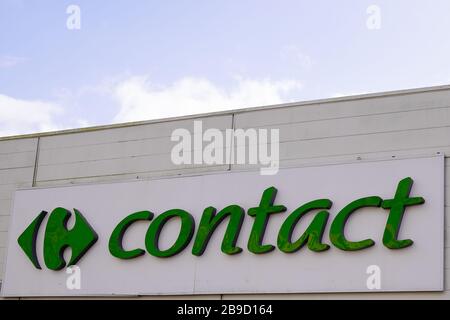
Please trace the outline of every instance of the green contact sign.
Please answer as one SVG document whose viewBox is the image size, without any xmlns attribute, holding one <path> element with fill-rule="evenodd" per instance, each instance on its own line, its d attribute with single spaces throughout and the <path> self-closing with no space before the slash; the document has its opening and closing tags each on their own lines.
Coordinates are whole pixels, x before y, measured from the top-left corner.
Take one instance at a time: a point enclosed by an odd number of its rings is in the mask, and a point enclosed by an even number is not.
<svg viewBox="0 0 450 320">
<path fill-rule="evenodd" d="M 277 188 L 273 186 L 263 190 L 259 204 L 246 210 L 235 203 L 220 209 L 211 206 L 204 209 L 200 221 L 196 221 L 189 211 L 181 209 L 172 209 L 157 215 L 149 211 L 142 211 L 129 214 L 112 229 L 108 242 L 109 254 L 119 259 L 134 259 L 146 253 L 159 258 L 169 258 L 178 254 L 184 250 L 192 243 L 191 255 L 200 257 L 207 249 L 209 240 L 221 223 L 228 223 L 222 240 L 221 251 L 227 255 L 241 254 L 244 250 L 236 245 L 239 237 L 247 237 L 247 250 L 252 254 L 264 254 L 277 249 L 287 254 L 292 254 L 306 246 L 313 252 L 326 252 L 332 245 L 340 250 L 349 251 L 363 250 L 375 245 L 374 239 L 361 239 L 357 241 L 350 241 L 345 237 L 346 224 L 349 218 L 359 210 L 368 207 L 380 207 L 380 214 L 386 215 L 386 223 L 383 234 L 383 245 L 389 249 L 401 249 L 413 245 L 413 239 L 397 239 L 407 207 L 424 204 L 425 200 L 421 197 L 410 197 L 413 180 L 409 177 L 399 181 L 394 197 L 387 200 L 375 195 L 354 200 L 341 209 L 331 222 L 329 234 L 330 243 L 324 243 L 323 237 L 330 215 L 328 210 L 333 207 L 332 199 L 316 199 L 301 205 L 287 215 L 288 207 L 276 202 Z M 60 207 L 53 210 L 49 216 L 45 227 L 43 253 L 45 266 L 52 270 L 59 270 L 69 265 L 76 264 L 98 240 L 98 235 L 81 212 L 74 208 L 75 223 L 71 230 L 67 229 L 67 222 L 71 215 L 69 210 Z M 41 268 L 36 251 L 36 241 L 38 232 L 47 213 L 43 210 L 18 238 L 18 244 L 36 268 Z M 122 243 L 123 238 L 129 227 L 137 221 L 151 221 L 145 236 L 145 248 L 124 249 Z M 175 219 L 180 221 L 181 225 L 177 238 L 169 248 L 164 250 L 159 247 L 159 239 L 166 223 Z M 266 228 L 271 216 L 281 214 L 287 216 L 279 229 L 276 244 L 266 243 L 264 239 Z M 303 216 L 314 213 L 314 217 L 299 239 L 293 239 L 293 231 Z M 241 228 L 246 215 L 254 219 L 250 234 L 246 235 L 241 234 Z M 64 260 L 63 253 L 69 246 L 73 252 L 69 262 Z"/>
</svg>

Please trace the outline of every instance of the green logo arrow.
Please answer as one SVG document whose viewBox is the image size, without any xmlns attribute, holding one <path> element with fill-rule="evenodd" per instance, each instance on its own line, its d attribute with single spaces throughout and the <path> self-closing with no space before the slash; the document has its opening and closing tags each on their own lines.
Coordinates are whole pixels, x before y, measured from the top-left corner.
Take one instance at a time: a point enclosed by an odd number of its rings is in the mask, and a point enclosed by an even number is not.
<svg viewBox="0 0 450 320">
<path fill-rule="evenodd" d="M 67 230 L 67 222 L 71 216 L 71 212 L 64 208 L 58 207 L 51 212 L 47 224 L 44 239 L 44 259 L 46 267 L 52 270 L 59 270 L 65 267 L 66 263 L 63 257 L 64 250 L 69 246 L 72 251 L 71 257 L 67 265 L 75 265 L 82 257 L 95 243 L 98 239 L 97 234 L 78 210 L 74 208 L 75 224 L 71 230 Z M 42 211 L 25 230 L 18 238 L 19 245 L 31 261 L 36 268 L 41 269 L 36 253 L 36 244 L 37 234 L 41 224 L 47 212 Z"/>
</svg>

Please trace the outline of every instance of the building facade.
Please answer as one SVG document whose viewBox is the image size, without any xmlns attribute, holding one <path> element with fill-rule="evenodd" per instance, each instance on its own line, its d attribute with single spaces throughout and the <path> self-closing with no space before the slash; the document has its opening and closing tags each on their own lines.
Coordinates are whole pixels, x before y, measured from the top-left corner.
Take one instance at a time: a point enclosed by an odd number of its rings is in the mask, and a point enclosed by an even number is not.
<svg viewBox="0 0 450 320">
<path fill-rule="evenodd" d="M 230 111 L 168 119 L 10 137 L 0 138 L 0 269 L 0 276 L 3 278 L 9 238 L 8 234 L 15 190 L 26 188 L 41 188 L 129 181 L 143 181 L 164 177 L 179 177 L 197 175 L 258 170 L 258 164 L 176 164 L 171 161 L 171 151 L 174 144 L 169 137 L 176 128 L 193 128 L 193 121 L 202 121 L 203 129 L 213 128 L 223 131 L 227 129 L 274 128 L 279 129 L 279 148 L 280 168 L 319 166 L 343 163 L 354 163 L 390 159 L 398 159 L 440 155 L 445 157 L 445 222 L 441 227 L 445 234 L 444 247 L 444 290 L 433 292 L 400 292 L 330 293 L 214 294 L 163 296 L 140 296 L 131 298 L 151 298 L 270 299 L 441 299 L 450 299 L 450 265 L 448 258 L 450 243 L 448 236 L 450 225 L 448 221 L 450 192 L 449 158 L 450 152 L 450 86 L 435 87 L 330 99 Z"/>
</svg>

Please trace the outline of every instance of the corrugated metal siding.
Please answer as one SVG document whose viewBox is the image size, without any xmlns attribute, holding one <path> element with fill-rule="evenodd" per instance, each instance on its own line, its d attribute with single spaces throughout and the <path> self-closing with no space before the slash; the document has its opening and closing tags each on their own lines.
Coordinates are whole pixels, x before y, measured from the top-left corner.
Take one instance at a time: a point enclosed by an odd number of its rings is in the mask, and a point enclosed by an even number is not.
<svg viewBox="0 0 450 320">
<path fill-rule="evenodd" d="M 446 241 L 446 293 L 396 293 L 253 295 L 225 295 L 221 298 L 308 298 L 315 299 L 340 298 L 450 298 L 450 240 L 448 234 L 450 227 L 450 110 L 450 87 L 431 90 L 416 90 L 393 95 L 383 95 L 353 99 L 338 99 L 307 104 L 301 103 L 285 107 L 242 110 L 207 116 L 195 120 L 202 120 L 204 129 L 213 128 L 224 130 L 228 128 L 278 128 L 280 132 L 280 153 L 281 167 L 312 165 L 370 159 L 381 159 L 389 157 L 418 156 L 440 152 L 446 154 Z M 211 171 L 241 170 L 257 167 L 249 165 L 219 165 L 215 166 L 199 165 L 175 166 L 170 160 L 170 152 L 173 144 L 170 140 L 171 132 L 177 128 L 186 128 L 192 131 L 194 118 L 135 125 L 92 131 L 40 136 L 36 173 L 34 167 L 37 148 L 37 138 L 0 141 L 0 261 L 3 266 L 12 192 L 17 186 L 31 186 L 35 174 L 35 186 L 45 186 L 133 179 Z M 218 298 L 221 296 L 200 296 L 199 298 Z"/>
<path fill-rule="evenodd" d="M 198 172 L 228 170 L 228 165 L 209 166 L 205 165 L 176 165 L 171 162 L 171 149 L 174 143 L 170 141 L 171 132 L 177 128 L 185 128 L 193 131 L 193 122 L 189 120 L 183 120 L 107 130 L 57 136 L 42 137 L 40 141 L 37 173 L 36 178 L 36 186 L 48 186 L 58 184 L 107 181 L 142 178 Z M 207 117 L 203 120 L 203 129 L 214 128 L 222 130 L 232 127 L 232 115 Z"/>
<path fill-rule="evenodd" d="M 0 275 L 3 276 L 3 270 L 4 266 L 9 223 L 9 219 L 14 191 L 18 188 L 23 187 L 30 187 L 32 186 L 38 138 L 32 138 L 28 139 L 23 139 L 4 141 L 0 141 Z"/>
</svg>

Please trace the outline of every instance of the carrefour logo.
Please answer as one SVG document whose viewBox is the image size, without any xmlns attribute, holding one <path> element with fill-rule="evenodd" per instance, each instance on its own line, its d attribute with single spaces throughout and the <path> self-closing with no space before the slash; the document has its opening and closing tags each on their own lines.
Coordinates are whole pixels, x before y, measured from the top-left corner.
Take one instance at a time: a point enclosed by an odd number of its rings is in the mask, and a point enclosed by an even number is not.
<svg viewBox="0 0 450 320">
<path fill-rule="evenodd" d="M 193 241 L 191 252 L 194 256 L 203 256 L 211 237 L 219 225 L 227 219 L 228 223 L 222 242 L 221 250 L 224 254 L 233 255 L 242 253 L 243 249 L 237 246 L 238 239 L 241 235 L 241 229 L 246 213 L 253 218 L 253 223 L 247 242 L 247 250 L 253 254 L 264 254 L 272 251 L 277 247 L 281 252 L 292 254 L 306 246 L 313 252 L 324 252 L 330 249 L 330 244 L 324 243 L 323 237 L 330 215 L 329 211 L 333 204 L 331 199 L 322 198 L 313 200 L 299 206 L 288 215 L 279 229 L 276 246 L 264 241 L 266 227 L 272 215 L 285 213 L 288 209 L 283 204 L 275 204 L 277 189 L 272 186 L 263 191 L 259 205 L 246 210 L 238 204 L 231 204 L 219 210 L 211 205 L 204 209 L 196 231 L 196 221 L 190 213 L 182 209 L 172 209 L 155 216 L 151 211 L 141 211 L 130 214 L 117 224 L 109 236 L 108 248 L 111 255 L 119 259 L 134 259 L 146 253 L 159 258 L 169 258 L 182 252 Z M 409 197 L 414 182 L 409 176 L 399 182 L 392 199 L 383 199 L 375 194 L 354 200 L 341 209 L 334 218 L 329 229 L 329 237 L 331 244 L 339 250 L 354 251 L 366 249 L 375 245 L 374 239 L 362 239 L 358 241 L 349 241 L 344 234 L 348 219 L 358 210 L 369 207 L 380 207 L 379 213 L 387 216 L 382 238 L 383 245 L 389 249 L 402 249 L 413 245 L 413 239 L 397 239 L 406 207 L 420 205 L 425 202 L 423 197 Z M 45 266 L 52 270 L 58 270 L 77 263 L 98 240 L 98 235 L 82 214 L 76 209 L 71 212 L 64 208 L 58 207 L 51 212 L 46 223 L 44 235 L 43 254 Z M 47 213 L 43 210 L 30 224 L 18 238 L 18 244 L 36 268 L 41 269 L 36 250 L 37 234 Z M 137 221 L 151 221 L 145 236 L 145 248 L 123 249 L 122 240 L 129 227 Z M 172 219 L 181 220 L 181 226 L 176 240 L 169 248 L 164 250 L 159 247 L 159 238 L 164 229 L 165 224 Z M 292 239 L 294 229 L 303 216 L 316 212 L 315 216 L 301 236 L 297 239 Z M 70 260 L 66 262 L 62 253 L 70 246 L 72 252 Z M 75 219 L 74 226 L 69 230 L 66 224 L 73 213 Z"/>
<path fill-rule="evenodd" d="M 98 239 L 97 234 L 78 210 L 74 208 L 75 220 L 75 224 L 71 230 L 67 230 L 66 224 L 71 215 L 70 211 L 63 208 L 57 208 L 52 211 L 49 217 L 45 231 L 43 252 L 45 264 L 49 269 L 56 270 L 60 270 L 66 266 L 63 256 L 64 250 L 69 246 L 72 251 L 72 255 L 68 265 L 75 265 L 89 249 Z M 19 237 L 18 242 L 20 246 L 36 268 L 41 269 L 36 253 L 36 240 L 38 231 L 44 218 L 47 214 L 47 211 L 42 211 Z"/>
</svg>

